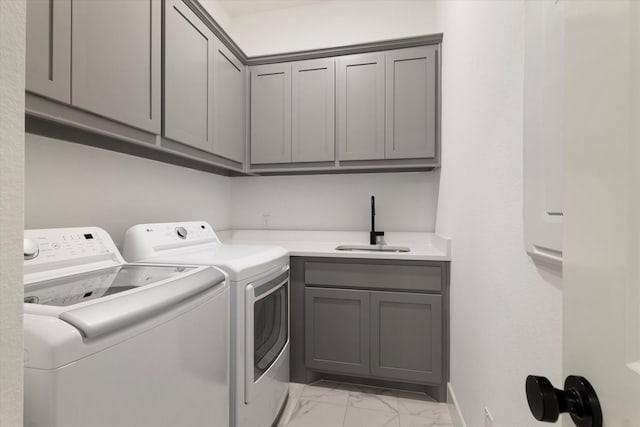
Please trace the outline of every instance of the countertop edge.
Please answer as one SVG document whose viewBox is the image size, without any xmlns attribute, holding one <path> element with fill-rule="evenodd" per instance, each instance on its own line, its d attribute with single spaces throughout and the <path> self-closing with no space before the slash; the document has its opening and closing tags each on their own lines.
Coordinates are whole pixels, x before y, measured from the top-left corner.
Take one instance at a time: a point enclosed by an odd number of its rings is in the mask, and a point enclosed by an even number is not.
<svg viewBox="0 0 640 427">
<path fill-rule="evenodd" d="M 243 230 L 227 230 L 218 233 L 219 238 L 226 244 L 268 244 L 281 247 L 288 252 L 289 256 L 358 259 L 400 260 L 429 261 L 436 261 L 451 262 L 451 239 L 435 233 L 423 232 L 388 232 L 391 241 L 386 244 L 407 246 L 412 250 L 405 253 L 387 252 L 351 251 L 335 251 L 336 246 L 347 244 L 363 244 L 367 237 L 367 232 L 335 231 L 307 230 Z"/>
</svg>

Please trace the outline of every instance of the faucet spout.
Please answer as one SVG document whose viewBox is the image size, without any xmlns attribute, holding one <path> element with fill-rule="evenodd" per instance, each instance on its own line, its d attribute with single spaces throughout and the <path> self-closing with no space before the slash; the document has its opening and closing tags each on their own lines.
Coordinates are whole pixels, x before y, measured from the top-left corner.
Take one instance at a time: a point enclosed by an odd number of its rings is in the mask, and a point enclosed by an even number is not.
<svg viewBox="0 0 640 427">
<path fill-rule="evenodd" d="M 375 198 L 372 194 L 371 199 L 371 220 L 370 241 L 370 245 L 374 245 L 378 244 L 378 237 L 383 236 L 384 236 L 384 232 L 382 231 L 376 231 L 375 228 Z"/>
</svg>

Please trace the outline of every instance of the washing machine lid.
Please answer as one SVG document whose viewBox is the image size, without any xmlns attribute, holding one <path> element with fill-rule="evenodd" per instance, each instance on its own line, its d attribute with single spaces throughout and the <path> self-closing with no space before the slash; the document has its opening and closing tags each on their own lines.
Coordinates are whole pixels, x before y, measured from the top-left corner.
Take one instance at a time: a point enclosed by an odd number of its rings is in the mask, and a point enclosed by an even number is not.
<svg viewBox="0 0 640 427">
<path fill-rule="evenodd" d="M 193 248 L 173 251 L 169 254 L 165 254 L 141 261 L 151 263 L 177 263 L 185 265 L 208 265 L 218 267 L 227 273 L 231 281 L 244 281 L 264 274 L 288 262 L 288 252 L 283 248 L 277 246 L 261 245 L 208 244 Z"/>
<path fill-rule="evenodd" d="M 62 307 L 69 306 L 122 292 L 168 279 L 177 277 L 186 271 L 194 270 L 194 267 L 161 266 L 137 265 L 124 265 L 85 273 L 72 276 L 53 279 L 31 284 L 25 286 L 24 295 L 24 303 Z"/>
<path fill-rule="evenodd" d="M 131 326 L 160 314 L 189 299 L 218 286 L 226 286 L 226 276 L 220 270 L 205 266 L 122 265 L 117 267 L 34 283 L 25 287 L 25 297 L 24 312 L 30 314 L 55 317 L 75 327 L 84 338 L 91 339 Z"/>
</svg>

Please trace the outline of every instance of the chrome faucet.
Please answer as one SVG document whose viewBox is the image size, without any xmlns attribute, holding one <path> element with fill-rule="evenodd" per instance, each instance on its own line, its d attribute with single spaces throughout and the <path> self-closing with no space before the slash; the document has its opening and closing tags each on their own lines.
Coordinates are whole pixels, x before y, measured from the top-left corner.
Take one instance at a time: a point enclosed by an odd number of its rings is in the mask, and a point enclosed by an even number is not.
<svg viewBox="0 0 640 427">
<path fill-rule="evenodd" d="M 371 199 L 371 222 L 370 241 L 370 245 L 374 245 L 378 244 L 378 237 L 384 236 L 384 232 L 382 231 L 375 231 L 375 198 L 372 194 Z"/>
</svg>

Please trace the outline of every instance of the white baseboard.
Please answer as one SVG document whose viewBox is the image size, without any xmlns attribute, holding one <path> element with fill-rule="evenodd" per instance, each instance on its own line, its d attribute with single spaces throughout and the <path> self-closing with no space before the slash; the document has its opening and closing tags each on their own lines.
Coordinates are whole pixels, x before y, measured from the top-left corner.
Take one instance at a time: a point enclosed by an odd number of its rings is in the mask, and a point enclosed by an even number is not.
<svg viewBox="0 0 640 427">
<path fill-rule="evenodd" d="M 453 390 L 451 383 L 448 383 L 447 388 L 447 398 L 448 408 L 451 416 L 452 422 L 454 427 L 467 427 Z"/>
</svg>

